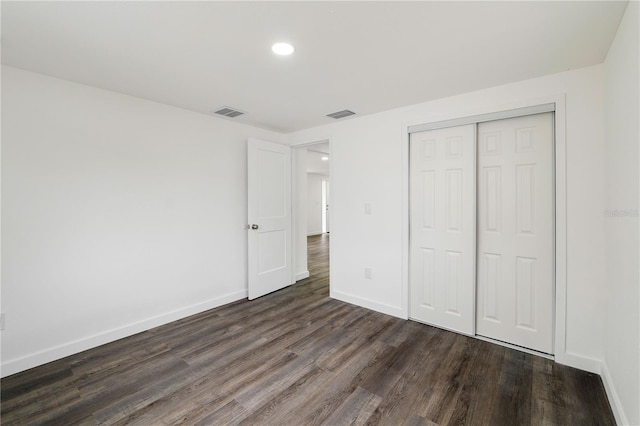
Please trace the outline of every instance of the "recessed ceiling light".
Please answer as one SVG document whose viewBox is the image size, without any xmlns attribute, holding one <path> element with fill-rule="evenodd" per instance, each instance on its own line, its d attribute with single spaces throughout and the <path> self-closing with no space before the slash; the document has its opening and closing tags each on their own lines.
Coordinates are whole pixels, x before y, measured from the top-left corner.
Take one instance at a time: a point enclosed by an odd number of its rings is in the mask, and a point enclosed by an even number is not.
<svg viewBox="0 0 640 426">
<path fill-rule="evenodd" d="M 330 160 L 329 159 L 329 157 L 328 156 L 325 156 L 321 157 L 321 160 L 326 161 Z"/>
<path fill-rule="evenodd" d="M 277 43 L 272 46 L 272 51 L 276 54 L 286 56 L 286 55 L 290 55 L 294 52 L 294 48 L 291 44 L 285 43 Z"/>
</svg>

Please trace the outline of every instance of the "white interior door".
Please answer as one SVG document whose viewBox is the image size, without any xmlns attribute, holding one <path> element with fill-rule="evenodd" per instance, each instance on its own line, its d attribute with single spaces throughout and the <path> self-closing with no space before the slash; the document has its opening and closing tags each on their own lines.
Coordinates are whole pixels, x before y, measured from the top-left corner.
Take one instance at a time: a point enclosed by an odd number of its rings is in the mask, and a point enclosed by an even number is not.
<svg viewBox="0 0 640 426">
<path fill-rule="evenodd" d="M 474 334 L 475 312 L 475 145 L 475 124 L 410 134 L 410 205 L 411 223 L 410 246 L 410 315 L 412 319 L 468 334 Z"/>
<path fill-rule="evenodd" d="M 553 117 L 551 113 L 533 115 L 478 124 L 478 265 L 477 334 L 543 352 L 553 353 L 554 242 L 553 169 Z"/>
<path fill-rule="evenodd" d="M 330 180 L 326 178 L 323 182 L 324 198 L 323 202 L 324 214 L 324 228 L 323 232 L 330 233 L 330 211 L 329 207 L 330 201 Z"/>
<path fill-rule="evenodd" d="M 291 221 L 291 172 L 290 147 L 260 140 L 249 138 L 248 144 L 248 295 L 250 300 L 282 288 L 292 283 Z"/>
</svg>

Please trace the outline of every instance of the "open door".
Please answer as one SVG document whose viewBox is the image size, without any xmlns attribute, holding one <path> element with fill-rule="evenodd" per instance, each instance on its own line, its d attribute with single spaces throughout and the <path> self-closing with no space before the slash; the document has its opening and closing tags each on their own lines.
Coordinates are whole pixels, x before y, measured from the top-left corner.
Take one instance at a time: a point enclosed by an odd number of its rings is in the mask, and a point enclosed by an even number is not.
<svg viewBox="0 0 640 426">
<path fill-rule="evenodd" d="M 329 208 L 330 198 L 330 181 L 328 178 L 324 178 L 322 184 L 322 199 L 323 209 L 322 213 L 323 219 L 323 233 L 330 233 L 330 212 Z"/>
<path fill-rule="evenodd" d="M 248 143 L 248 298 L 254 299 L 292 284 L 292 264 L 291 235 L 292 226 L 291 213 L 291 172 L 290 147 L 257 139 L 249 138 Z"/>
</svg>

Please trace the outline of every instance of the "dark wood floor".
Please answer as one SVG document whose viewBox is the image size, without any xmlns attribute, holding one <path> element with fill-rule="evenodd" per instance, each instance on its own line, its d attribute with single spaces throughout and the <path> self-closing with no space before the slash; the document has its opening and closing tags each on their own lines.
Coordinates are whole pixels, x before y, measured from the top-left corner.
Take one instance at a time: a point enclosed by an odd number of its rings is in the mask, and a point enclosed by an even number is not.
<svg viewBox="0 0 640 426">
<path fill-rule="evenodd" d="M 2 379 L 2 424 L 92 424 L 311 425 L 374 424 L 397 425 L 615 425 L 599 376 L 552 363 L 552 361 L 410 321 L 405 321 L 328 298 L 328 235 L 309 238 L 311 278 L 254 301 L 240 301 Z"/>
</svg>

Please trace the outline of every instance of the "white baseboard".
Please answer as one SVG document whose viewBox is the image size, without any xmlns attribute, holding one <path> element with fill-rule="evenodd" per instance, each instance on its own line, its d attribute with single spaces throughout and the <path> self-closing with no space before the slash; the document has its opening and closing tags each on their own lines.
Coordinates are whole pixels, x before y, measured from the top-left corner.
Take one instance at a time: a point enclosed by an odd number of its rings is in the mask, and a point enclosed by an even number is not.
<svg viewBox="0 0 640 426">
<path fill-rule="evenodd" d="M 389 315 L 405 319 L 407 319 L 404 311 L 399 307 L 389 305 L 343 292 L 331 289 L 330 290 L 330 297 L 339 300 L 369 309 Z"/>
<path fill-rule="evenodd" d="M 23 357 L 2 362 L 0 377 L 4 377 L 56 360 L 126 337 L 196 314 L 242 299 L 247 297 L 247 290 L 242 290 L 169 312 L 117 328 L 99 333 L 92 336 L 61 344 Z"/>
<path fill-rule="evenodd" d="M 615 387 L 606 362 L 593 358 L 587 357 L 569 352 L 564 354 L 557 354 L 555 360 L 558 363 L 600 375 L 612 410 L 617 424 L 622 425 L 628 425 L 629 423 Z"/>
<path fill-rule="evenodd" d="M 307 278 L 311 275 L 310 274 L 308 270 L 300 273 L 298 273 L 296 274 L 295 279 L 296 282 L 303 279 Z"/>
<path fill-rule="evenodd" d="M 630 424 L 627 418 L 623 407 L 617 393 L 606 362 L 601 362 L 601 376 L 605 389 L 608 398 L 616 421 L 618 425 L 628 425 Z"/>
<path fill-rule="evenodd" d="M 557 353 L 555 356 L 555 361 L 561 364 L 565 365 L 582 370 L 598 374 L 600 374 L 602 370 L 602 361 L 598 359 L 588 357 L 570 352 L 567 352 L 563 354 Z"/>
</svg>

